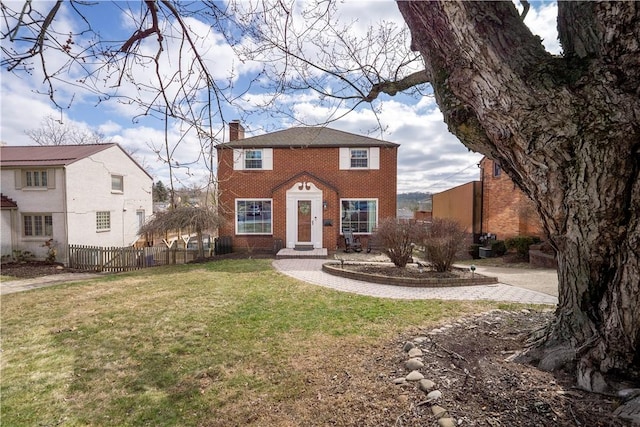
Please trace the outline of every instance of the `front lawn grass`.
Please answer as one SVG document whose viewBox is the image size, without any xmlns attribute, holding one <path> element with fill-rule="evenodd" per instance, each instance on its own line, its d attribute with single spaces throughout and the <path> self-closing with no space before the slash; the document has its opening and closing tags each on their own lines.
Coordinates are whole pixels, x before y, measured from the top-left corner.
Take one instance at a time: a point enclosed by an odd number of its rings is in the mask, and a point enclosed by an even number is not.
<svg viewBox="0 0 640 427">
<path fill-rule="evenodd" d="M 1 418 L 3 426 L 50 425 L 138 426 L 147 425 L 265 425 L 266 421 L 301 426 L 303 417 L 296 421 L 296 402 L 315 397 L 308 370 L 332 357 L 339 361 L 356 347 L 358 353 L 367 351 L 406 330 L 474 312 L 505 306 L 483 302 L 403 301 L 379 299 L 332 291 L 300 282 L 273 271 L 269 260 L 226 260 L 206 264 L 155 268 L 89 281 L 3 296 L 1 310 Z M 279 418 L 273 407 L 284 411 L 284 401 L 291 412 Z"/>
</svg>

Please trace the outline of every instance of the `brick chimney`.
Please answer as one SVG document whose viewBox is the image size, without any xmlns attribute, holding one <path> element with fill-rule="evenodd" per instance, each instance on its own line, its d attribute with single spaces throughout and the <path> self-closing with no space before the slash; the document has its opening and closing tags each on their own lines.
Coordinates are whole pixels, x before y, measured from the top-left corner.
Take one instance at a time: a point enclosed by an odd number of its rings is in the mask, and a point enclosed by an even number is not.
<svg viewBox="0 0 640 427">
<path fill-rule="evenodd" d="M 232 120 L 229 124 L 229 141 L 237 141 L 243 139 L 244 139 L 244 128 L 240 122 L 240 121 L 236 119 L 237 120 Z"/>
</svg>

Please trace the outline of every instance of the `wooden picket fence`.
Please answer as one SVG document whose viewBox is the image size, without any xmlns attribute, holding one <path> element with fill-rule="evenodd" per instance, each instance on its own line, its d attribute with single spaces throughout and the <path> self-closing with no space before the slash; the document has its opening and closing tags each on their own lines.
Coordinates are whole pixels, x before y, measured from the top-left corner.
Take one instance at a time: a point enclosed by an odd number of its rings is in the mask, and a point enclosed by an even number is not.
<svg viewBox="0 0 640 427">
<path fill-rule="evenodd" d="M 158 247 L 145 247 L 141 248 L 129 247 L 103 247 L 79 245 L 69 245 L 69 268 L 96 271 L 119 272 L 135 270 L 158 265 L 177 264 L 183 264 L 194 260 L 197 256 L 197 250 L 193 249 Z"/>
</svg>

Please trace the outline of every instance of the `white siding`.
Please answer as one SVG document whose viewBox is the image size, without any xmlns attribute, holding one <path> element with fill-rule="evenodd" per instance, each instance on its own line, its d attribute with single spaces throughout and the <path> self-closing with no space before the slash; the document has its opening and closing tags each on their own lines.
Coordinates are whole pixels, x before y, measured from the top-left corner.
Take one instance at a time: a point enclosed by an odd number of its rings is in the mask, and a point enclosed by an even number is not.
<svg viewBox="0 0 640 427">
<path fill-rule="evenodd" d="M 67 166 L 67 183 L 69 238 L 69 244 L 77 244 L 103 246 L 129 246 L 137 240 L 138 222 L 137 211 L 145 210 L 145 215 L 150 215 L 152 211 L 152 199 L 151 195 L 152 179 L 143 171 L 118 147 L 115 146 Z M 111 226 L 109 231 L 96 232 L 96 215 L 97 211 L 110 211 Z M 111 192 L 111 175 L 123 176 L 123 192 Z"/>
<path fill-rule="evenodd" d="M 53 223 L 53 238 L 58 249 L 58 261 L 66 263 L 66 256 L 67 234 L 65 216 L 64 189 L 64 169 L 56 168 L 54 173 L 50 173 L 54 168 L 47 168 L 48 174 L 49 188 L 36 188 L 32 189 L 25 187 L 21 188 L 21 168 L 3 168 L 1 172 L 2 193 L 17 203 L 19 211 L 15 214 L 13 236 L 15 237 L 14 248 L 23 251 L 27 250 L 33 253 L 37 258 L 44 259 L 47 255 L 47 248 L 43 246 L 50 237 L 40 236 L 24 236 L 22 214 L 51 214 Z M 10 234 L 11 230 L 5 230 L 3 223 L 2 234 L 3 246 L 5 241 L 5 232 Z"/>
</svg>

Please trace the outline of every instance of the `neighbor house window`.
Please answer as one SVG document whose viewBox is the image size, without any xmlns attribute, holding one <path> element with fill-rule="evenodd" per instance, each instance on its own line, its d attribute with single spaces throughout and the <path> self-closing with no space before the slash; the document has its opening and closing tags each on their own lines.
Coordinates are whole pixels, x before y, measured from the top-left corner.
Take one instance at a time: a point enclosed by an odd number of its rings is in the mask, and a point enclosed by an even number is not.
<svg viewBox="0 0 640 427">
<path fill-rule="evenodd" d="M 123 176 L 119 175 L 111 175 L 111 190 L 114 192 L 123 192 Z"/>
<path fill-rule="evenodd" d="M 368 168 L 368 149 L 350 149 L 350 162 L 351 168 Z"/>
<path fill-rule="evenodd" d="M 244 155 L 245 162 L 244 167 L 246 169 L 263 169 L 263 156 L 262 150 L 245 150 Z"/>
<path fill-rule="evenodd" d="M 25 214 L 23 217 L 23 230 L 24 236 L 53 236 L 53 223 L 51 214 Z"/>
<path fill-rule="evenodd" d="M 137 210 L 136 213 L 137 218 L 138 222 L 138 227 L 139 229 L 143 227 L 145 223 L 145 211 L 143 210 Z"/>
<path fill-rule="evenodd" d="M 501 176 L 501 168 L 500 164 L 496 161 L 494 161 L 493 164 L 493 175 L 494 177 L 498 177 Z"/>
<path fill-rule="evenodd" d="M 358 200 L 352 199 L 341 200 L 341 230 L 349 229 L 355 232 L 364 233 L 372 233 L 376 227 L 377 221 L 377 200 L 373 199 Z"/>
<path fill-rule="evenodd" d="M 24 183 L 26 187 L 48 187 L 48 175 L 46 170 L 31 170 L 24 172 L 24 177 L 25 181 Z"/>
<path fill-rule="evenodd" d="M 96 231 L 109 231 L 111 226 L 110 219 L 110 211 L 99 211 L 97 212 L 96 213 Z"/>
<path fill-rule="evenodd" d="M 268 199 L 264 199 L 250 200 L 245 199 L 241 200 L 236 200 L 236 234 L 272 234 L 272 201 Z"/>
</svg>

